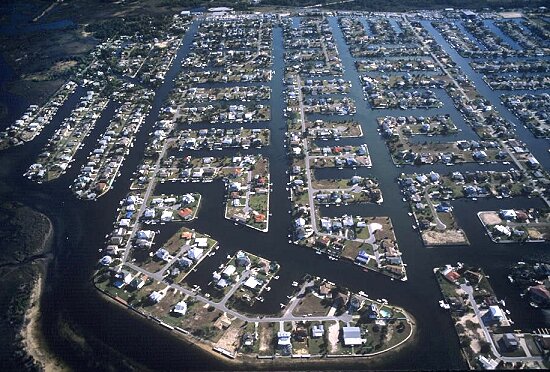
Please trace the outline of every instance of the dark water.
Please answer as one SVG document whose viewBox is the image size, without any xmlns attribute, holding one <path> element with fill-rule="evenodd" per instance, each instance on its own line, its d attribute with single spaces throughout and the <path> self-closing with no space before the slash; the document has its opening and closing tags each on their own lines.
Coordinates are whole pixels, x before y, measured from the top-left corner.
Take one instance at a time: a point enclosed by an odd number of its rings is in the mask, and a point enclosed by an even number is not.
<svg viewBox="0 0 550 372">
<path fill-rule="evenodd" d="M 0 117 L 3 122 L 10 123 L 18 119 L 21 114 L 28 106 L 28 104 L 24 98 L 11 94 L 7 89 L 7 84 L 11 81 L 15 79 L 13 68 L 7 64 L 4 58 L 0 54 L 0 102 L 2 115 Z"/>
<path fill-rule="evenodd" d="M 370 110 L 363 97 L 357 74 L 334 17 L 330 21 L 345 70 L 345 78 L 353 83 L 350 95 L 358 105 L 355 117 L 362 125 L 365 136 L 360 141 L 368 144 L 373 162 L 373 168 L 353 171 L 361 175 L 373 175 L 379 180 L 384 196 L 384 204 L 321 209 L 324 216 L 345 214 L 390 216 L 407 266 L 409 282 L 397 282 L 372 272 L 366 273 L 349 263 L 332 261 L 309 250 L 288 244 L 289 211 L 287 161 L 283 146 L 285 129 L 283 93 L 283 46 L 281 28 L 274 29 L 274 79 L 270 82 L 272 118 L 268 125 L 272 132 L 271 145 L 260 152 L 270 159 L 272 183 L 270 232 L 266 234 L 236 226 L 223 218 L 223 186 L 221 182 L 206 184 L 185 184 L 173 183 L 158 185 L 158 191 L 180 193 L 198 190 L 204 197 L 198 220 L 187 225 L 220 240 L 221 248 L 217 254 L 204 260 L 197 272 L 189 276 L 190 283 L 203 286 L 210 280 L 211 272 L 237 250 L 243 249 L 281 263 L 280 279 L 255 310 L 264 313 L 275 313 L 291 291 L 291 283 L 308 272 L 347 286 L 354 291 L 363 290 L 373 298 L 385 298 L 391 303 L 405 308 L 415 317 L 418 330 L 417 342 L 406 347 L 399 353 L 376 360 L 358 361 L 342 361 L 338 368 L 431 369 L 465 368 L 460 355 L 457 338 L 449 314 L 438 307 L 440 294 L 432 272 L 434 267 L 459 261 L 479 265 L 485 269 L 498 296 L 505 299 L 516 327 L 528 330 L 550 324 L 541 312 L 531 308 L 519 298 L 519 293 L 508 285 L 506 268 L 519 260 L 550 259 L 547 245 L 496 245 L 489 240 L 475 214 L 479 210 L 496 209 L 509 206 L 524 207 L 542 206 L 541 201 L 533 199 L 461 201 L 453 202 L 459 224 L 463 227 L 472 243 L 469 247 L 424 248 L 416 231 L 412 229 L 413 219 L 407 215 L 408 208 L 401 198 L 395 179 L 401 172 L 420 171 L 427 172 L 435 167 L 394 167 L 384 142 L 377 132 L 376 118 L 381 112 Z M 74 365 L 82 367 L 82 362 L 59 337 L 56 320 L 60 314 L 72 320 L 88 339 L 96 338 L 133 360 L 155 369 L 166 370 L 199 369 L 221 369 L 229 367 L 173 337 L 166 331 L 101 298 L 91 285 L 91 277 L 104 242 L 104 236 L 111 230 L 116 208 L 128 189 L 131 175 L 142 157 L 145 141 L 173 84 L 172 79 L 179 73 L 181 60 L 185 57 L 197 27 L 196 22 L 188 34 L 163 84 L 157 89 L 151 113 L 146 119 L 114 189 L 96 202 L 83 202 L 75 199 L 68 188 L 88 150 L 81 150 L 73 167 L 60 179 L 44 185 L 33 184 L 21 176 L 78 98 L 78 91 L 66 104 L 54 120 L 33 143 L 3 152 L 0 156 L 0 176 L 5 185 L 1 200 L 18 200 L 42 211 L 52 218 L 56 229 L 55 260 L 43 302 L 45 335 L 53 350 Z M 427 28 L 474 81 L 479 90 L 508 118 L 512 116 L 498 103 L 499 99 L 467 65 L 467 61 L 454 53 L 435 30 Z M 530 132 L 518 125 L 518 133 L 543 164 L 548 168 L 548 142 L 534 139 Z M 92 145 L 108 122 L 108 116 L 116 107 L 109 106 L 88 139 L 87 147 Z M 441 111 L 451 114 L 468 139 L 471 135 L 451 105 L 447 104 Z M 160 246 L 179 226 L 166 224 L 157 242 Z M 350 171 L 322 170 L 322 177 L 350 177 Z M 468 168 L 477 169 L 476 164 L 457 167 L 441 167 L 442 172 Z M 94 358 L 109 358 L 98 351 Z M 497 169 L 497 165 L 488 165 L 483 169 Z M 227 150 L 219 153 L 232 154 L 236 151 Z"/>
<path fill-rule="evenodd" d="M 72 20 L 66 19 L 51 22 L 43 23 L 39 21 L 33 23 L 33 17 L 40 13 L 41 10 L 32 4 L 15 1 L 10 2 L 8 1 L 0 5 L 0 13 L 7 15 L 7 22 L 4 22 L 0 27 L 0 34 L 8 35 L 18 35 L 42 31 L 61 30 L 77 26 Z"/>
</svg>

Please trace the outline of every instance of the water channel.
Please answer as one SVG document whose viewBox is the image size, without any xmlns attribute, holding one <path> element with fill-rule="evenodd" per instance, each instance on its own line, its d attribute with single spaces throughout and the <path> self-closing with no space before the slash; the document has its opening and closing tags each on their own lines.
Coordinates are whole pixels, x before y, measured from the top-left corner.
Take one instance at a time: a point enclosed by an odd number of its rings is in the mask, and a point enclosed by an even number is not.
<svg viewBox="0 0 550 372">
<path fill-rule="evenodd" d="M 498 296 L 505 299 L 517 329 L 529 330 L 550 324 L 545 314 L 530 307 L 508 283 L 507 268 L 517 261 L 535 259 L 550 260 L 550 255 L 544 245 L 496 244 L 491 242 L 475 215 L 476 211 L 513 207 L 543 206 L 539 200 L 523 198 L 501 200 L 453 201 L 458 222 L 468 235 L 471 245 L 428 249 L 423 246 L 399 191 L 396 178 L 400 173 L 416 171 L 429 172 L 433 167 L 394 167 L 384 141 L 377 132 L 376 117 L 389 113 L 371 110 L 364 99 L 357 72 L 336 19 L 332 16 L 329 20 L 344 67 L 344 79 L 352 81 L 350 96 L 356 101 L 357 112 L 354 118 L 361 123 L 365 135 L 360 141 L 368 144 L 373 163 L 373 168 L 352 171 L 360 175 L 372 175 L 378 179 L 384 196 L 383 206 L 365 205 L 322 208 L 323 215 L 375 215 L 391 217 L 404 260 L 407 264 L 408 282 L 399 282 L 341 261 L 332 261 L 311 251 L 288 243 L 289 212 L 287 164 L 284 140 L 285 136 L 282 29 L 276 26 L 273 33 L 274 76 L 272 80 L 271 121 L 265 126 L 271 129 L 271 145 L 260 152 L 270 160 L 272 183 L 270 232 L 263 233 L 235 225 L 223 218 L 223 185 L 221 181 L 205 184 L 168 183 L 157 186 L 160 192 L 200 192 L 204 197 L 198 219 L 188 225 L 219 240 L 221 247 L 217 254 L 204 260 L 198 271 L 188 277 L 190 284 L 199 284 L 204 288 L 214 270 L 237 250 L 243 249 L 281 263 L 280 278 L 254 309 L 262 314 L 275 313 L 291 291 L 291 283 L 307 273 L 320 276 L 349 287 L 353 291 L 365 291 L 371 298 L 385 298 L 391 303 L 405 308 L 414 316 L 418 331 L 416 340 L 400 352 L 365 362 L 343 360 L 338 368 L 436 369 L 465 368 L 450 316 L 437 305 L 441 297 L 432 271 L 434 267 L 459 261 L 478 265 L 485 269 Z M 88 151 L 88 147 L 80 151 L 74 167 L 58 180 L 40 186 L 30 182 L 21 176 L 83 92 L 79 90 L 67 101 L 54 120 L 33 143 L 5 151 L 0 157 L 0 174 L 5 185 L 1 200 L 17 200 L 46 213 L 53 220 L 56 230 L 55 259 L 42 305 L 46 338 L 54 351 L 76 366 L 81 362 L 59 335 L 57 319 L 61 315 L 72 320 L 89 341 L 98 340 L 131 359 L 155 369 L 219 369 L 228 367 L 173 336 L 167 331 L 102 298 L 91 284 L 91 277 L 104 243 L 104 236 L 111 230 L 116 208 L 128 189 L 132 175 L 143 154 L 145 141 L 174 83 L 198 26 L 196 21 L 188 32 L 163 84 L 156 91 L 153 107 L 140 132 L 114 189 L 96 202 L 77 201 L 68 188 L 77 174 L 80 163 Z M 468 65 L 468 60 L 459 56 L 428 22 L 422 22 L 426 28 L 474 82 L 479 91 L 509 120 L 517 124 L 518 135 L 546 168 L 550 167 L 547 141 L 536 139 L 500 103 L 499 98 Z M 89 137 L 87 146 L 94 142 L 106 126 L 115 106 L 109 106 Z M 350 171 L 324 170 L 319 172 L 319 177 L 335 178 L 351 176 Z M 450 113 L 457 123 L 462 123 L 452 105 L 447 104 L 435 113 Z M 167 239 L 179 226 L 165 226 L 156 241 Z M 463 167 L 439 167 L 443 173 Z M 95 349 L 97 359 L 103 357 L 102 346 Z M 234 154 L 233 149 L 219 154 Z M 494 169 L 494 164 L 483 169 Z"/>
</svg>

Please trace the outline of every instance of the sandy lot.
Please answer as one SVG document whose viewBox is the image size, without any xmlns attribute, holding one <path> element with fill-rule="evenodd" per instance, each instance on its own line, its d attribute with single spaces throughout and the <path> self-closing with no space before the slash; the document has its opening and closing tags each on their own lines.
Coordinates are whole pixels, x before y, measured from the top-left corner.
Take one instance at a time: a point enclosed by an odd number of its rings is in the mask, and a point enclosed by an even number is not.
<svg viewBox="0 0 550 372">
<path fill-rule="evenodd" d="M 272 329 L 268 327 L 266 323 L 260 323 L 258 327 L 259 339 L 259 351 L 262 352 L 268 351 L 270 349 L 270 345 L 272 340 Z"/>
<path fill-rule="evenodd" d="M 235 352 L 239 348 L 241 339 L 243 332 L 242 325 L 245 323 L 241 321 L 234 321 L 232 324 L 223 335 L 219 341 L 217 342 L 216 346 L 220 347 L 230 352 Z"/>
<path fill-rule="evenodd" d="M 469 313 L 461 317 L 459 322 L 465 329 L 464 333 L 472 339 L 472 342 L 470 343 L 470 347 L 474 353 L 479 353 L 480 349 L 480 344 L 479 340 L 485 340 L 483 332 L 476 316 L 472 313 Z M 469 320 L 473 322 L 480 326 L 474 331 L 471 330 L 466 327 L 466 322 Z"/>
<path fill-rule="evenodd" d="M 435 245 L 458 244 L 463 244 L 467 242 L 464 232 L 461 230 L 455 230 L 435 231 L 431 230 L 422 232 L 422 237 L 426 245 Z"/>
<path fill-rule="evenodd" d="M 524 15 L 520 12 L 502 12 L 498 14 L 503 18 L 522 18 L 523 16 Z"/>
<path fill-rule="evenodd" d="M 497 215 L 499 214 L 495 212 L 481 212 L 479 216 L 482 221 L 485 225 L 492 225 L 501 224 L 502 222 L 501 218 Z"/>
<path fill-rule="evenodd" d="M 339 331 L 340 327 L 339 326 L 339 322 L 336 322 L 328 327 L 328 338 L 330 345 L 330 352 L 334 352 L 337 351 L 337 346 L 339 339 Z"/>
</svg>

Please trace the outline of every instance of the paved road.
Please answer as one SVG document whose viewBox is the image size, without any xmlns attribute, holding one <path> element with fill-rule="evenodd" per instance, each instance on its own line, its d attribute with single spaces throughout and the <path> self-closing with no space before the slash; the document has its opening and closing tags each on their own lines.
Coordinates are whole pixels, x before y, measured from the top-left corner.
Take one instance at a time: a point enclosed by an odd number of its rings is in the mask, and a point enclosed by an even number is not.
<svg viewBox="0 0 550 372">
<path fill-rule="evenodd" d="M 420 41 L 422 45 L 422 49 L 427 51 L 434 60 L 440 67 L 445 74 L 450 78 L 457 89 L 459 90 L 463 97 L 467 102 L 471 102 L 471 100 L 468 96 L 463 89 L 434 54 L 432 53 L 430 49 L 425 47 L 423 43 L 423 39 L 417 32 L 413 27 L 412 29 L 415 35 Z M 526 172 L 525 167 L 516 159 L 514 155 L 504 144 L 502 140 L 499 141 L 500 146 L 507 152 L 518 168 L 524 172 Z M 550 205 L 550 199 L 541 194 L 540 196 L 549 207 Z M 410 26 L 410 24 L 405 14 L 402 19 Z M 535 180 L 530 177 L 530 183 L 535 187 Z"/>
<path fill-rule="evenodd" d="M 441 221 L 434 206 L 433 205 L 432 201 L 428 192 L 428 190 L 426 190 L 424 194 L 425 199 L 426 199 L 433 216 L 436 223 L 436 228 L 443 231 L 447 228 L 445 224 Z"/>
<path fill-rule="evenodd" d="M 351 315 L 346 313 L 339 316 L 294 316 L 291 313 L 297 305 L 298 301 L 296 301 L 286 310 L 284 315 L 277 317 L 249 316 L 240 313 L 227 307 L 226 304 L 227 301 L 248 277 L 249 273 L 247 274 L 243 273 L 240 279 L 229 291 L 220 302 L 216 302 L 199 294 L 194 291 L 183 287 L 178 284 L 169 284 L 169 286 L 185 294 L 194 299 L 209 305 L 220 311 L 224 312 L 229 316 L 248 322 L 261 322 L 265 323 L 269 322 L 292 321 L 350 321 Z M 134 264 L 126 262 L 126 266 L 157 281 L 166 283 L 160 272 L 154 273 L 149 272 Z"/>
<path fill-rule="evenodd" d="M 409 22 L 406 15 L 403 15 L 402 18 L 404 23 L 410 27 L 422 46 L 421 48 L 428 53 L 439 66 L 444 73 L 449 77 L 455 86 L 461 93 L 464 98 L 469 102 L 471 101 L 463 89 L 448 71 L 445 66 L 437 57 L 431 50 L 430 48 L 424 45 L 424 40 L 418 33 L 414 27 Z"/>
<path fill-rule="evenodd" d="M 535 357 L 531 356 L 523 357 L 508 357 L 502 356 L 499 352 L 491 335 L 487 327 L 483 322 L 482 317 L 477 304 L 474 297 L 473 292 L 473 288 L 468 285 L 463 284 L 459 287 L 468 295 L 470 303 L 471 303 L 476 316 L 478 319 L 486 340 L 490 344 L 492 353 L 499 359 L 505 362 L 513 362 L 511 363 L 520 362 L 537 361 L 542 362 L 542 357 Z"/>
<path fill-rule="evenodd" d="M 508 154 L 514 163 L 523 173 L 527 173 L 528 170 L 525 167 L 515 156 L 513 152 L 511 152 L 507 145 L 506 147 L 502 140 L 499 140 L 499 144 Z M 550 201 L 545 195 L 541 193 L 540 196 L 547 205 L 548 206 L 550 206 Z M 534 188 L 536 183 L 533 178 L 529 177 L 529 181 Z"/>
<path fill-rule="evenodd" d="M 319 233 L 318 228 L 316 221 L 316 211 L 313 197 L 314 189 L 312 186 L 311 174 L 310 159 L 308 147 L 308 139 L 304 137 L 303 145 L 303 149 L 305 156 L 305 167 L 308 191 L 308 200 L 310 212 L 311 223 L 314 233 L 317 234 Z M 299 74 L 297 74 L 296 77 L 298 92 L 298 96 L 300 116 L 301 123 L 302 129 L 302 134 L 305 136 L 306 130 L 306 119 L 304 107 L 303 102 L 302 87 L 302 83 Z"/>
<path fill-rule="evenodd" d="M 137 214 L 136 213 L 138 220 L 142 216 L 147 206 L 147 201 L 154 189 L 157 182 L 156 176 L 158 172 L 160 167 L 161 161 L 164 157 L 166 151 L 169 146 L 175 139 L 168 139 L 165 140 L 162 148 L 153 170 L 153 175 L 150 180 L 148 184 L 147 188 L 143 197 L 143 201 Z M 141 222 L 136 222 L 132 228 L 129 239 L 125 247 L 125 250 L 122 258 L 122 262 L 126 264 L 131 248 L 133 239 L 136 233 L 141 226 Z"/>
</svg>

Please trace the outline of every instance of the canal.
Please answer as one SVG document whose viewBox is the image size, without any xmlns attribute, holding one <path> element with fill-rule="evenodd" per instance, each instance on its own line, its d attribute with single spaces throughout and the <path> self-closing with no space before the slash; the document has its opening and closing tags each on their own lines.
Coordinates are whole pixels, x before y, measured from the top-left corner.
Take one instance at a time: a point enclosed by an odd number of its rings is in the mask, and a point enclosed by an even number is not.
<svg viewBox="0 0 550 372">
<path fill-rule="evenodd" d="M 322 208 L 323 215 L 340 215 L 345 214 L 391 217 L 407 269 L 408 282 L 398 282 L 373 272 L 364 272 L 358 267 L 342 261 L 332 261 L 309 250 L 289 244 L 290 208 L 285 140 L 283 35 L 281 28 L 275 27 L 273 34 L 273 69 L 275 73 L 271 81 L 271 120 L 266 125 L 271 131 L 271 146 L 258 151 L 269 158 L 273 186 L 270 209 L 270 232 L 263 233 L 235 225 L 223 217 L 224 188 L 221 181 L 204 184 L 161 184 L 158 191 L 175 193 L 200 192 L 204 197 L 198 219 L 187 225 L 218 240 L 221 247 L 217 254 L 204 260 L 199 270 L 188 277 L 190 284 L 199 284 L 204 288 L 214 270 L 237 250 L 242 249 L 281 263 L 280 278 L 265 296 L 265 302 L 256 304 L 255 310 L 266 314 L 275 313 L 292 289 L 291 283 L 307 273 L 323 277 L 356 291 L 364 291 L 372 298 L 385 298 L 391 303 L 405 308 L 414 316 L 418 331 L 415 341 L 399 352 L 380 359 L 343 361 L 338 368 L 425 369 L 466 368 L 460 353 L 458 342 L 450 316 L 437 305 L 441 297 L 432 271 L 434 267 L 459 261 L 484 267 L 498 296 L 505 299 L 516 328 L 527 330 L 550 325 L 548 318 L 540 311 L 531 308 L 508 283 L 506 269 L 515 262 L 535 259 L 550 260 L 545 245 L 493 244 L 476 218 L 477 211 L 507 207 L 524 207 L 543 206 L 539 200 L 523 198 L 504 200 L 455 201 L 456 218 L 473 245 L 429 249 L 424 247 L 417 232 L 412 227 L 414 222 L 397 186 L 396 179 L 401 172 L 430 172 L 431 166 L 398 168 L 394 166 L 384 141 L 378 134 L 376 118 L 389 113 L 372 110 L 365 101 L 354 63 L 335 17 L 329 19 L 344 68 L 344 79 L 352 81 L 350 96 L 356 101 L 357 112 L 354 117 L 362 126 L 365 137 L 359 140 L 368 144 L 373 164 L 373 168 L 354 171 L 357 175 L 377 177 L 385 199 L 382 206 L 372 205 Z M 23 178 L 22 174 L 34 160 L 49 137 L 83 92 L 78 91 L 67 102 L 55 119 L 33 143 L 4 151 L 0 157 L 0 170 L 3 184 L 1 200 L 18 200 L 45 213 L 55 222 L 55 260 L 51 266 L 49 282 L 43 301 L 43 315 L 45 336 L 52 349 L 73 365 L 92 370 L 94 364 L 82 365 L 81 357 L 67 345 L 59 329 L 59 319 L 70 319 L 92 346 L 94 357 L 115 360 L 123 355 L 150 368 L 164 370 L 201 369 L 223 369 L 227 366 L 173 336 L 167 331 L 102 298 L 91 284 L 91 276 L 99 258 L 105 235 L 111 231 L 116 209 L 129 188 L 131 176 L 142 157 L 146 141 L 171 89 L 199 25 L 196 21 L 187 34 L 164 82 L 156 91 L 151 113 L 144 123 L 115 187 L 96 202 L 77 201 L 68 188 L 77 174 L 78 166 L 73 167 L 61 178 L 48 184 L 36 185 Z M 468 60 L 459 56 L 428 23 L 422 23 L 474 82 L 479 91 L 508 119 L 517 124 L 518 134 L 548 170 L 548 141 L 535 139 L 500 103 L 499 98 L 468 65 Z M 101 119 L 87 141 L 94 143 L 109 121 Z M 322 170 L 322 176 L 327 178 L 350 177 L 348 173 L 337 170 Z M 177 228 L 175 224 L 164 228 L 157 241 L 168 238 Z M 446 104 L 438 113 L 458 114 L 452 105 Z M 107 108 L 104 114 L 114 112 L 115 106 Z M 460 168 L 441 167 L 441 172 Z M 220 154 L 233 154 L 238 151 L 226 150 Z M 81 150 L 80 157 L 88 152 Z"/>
</svg>

